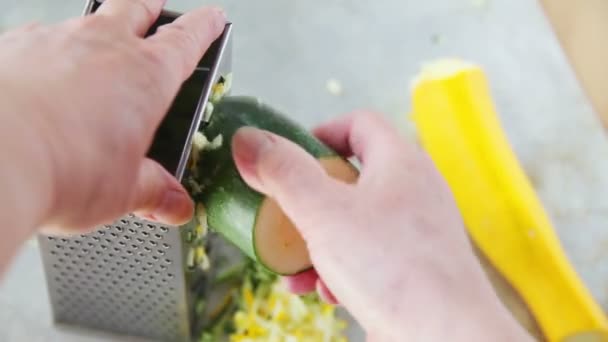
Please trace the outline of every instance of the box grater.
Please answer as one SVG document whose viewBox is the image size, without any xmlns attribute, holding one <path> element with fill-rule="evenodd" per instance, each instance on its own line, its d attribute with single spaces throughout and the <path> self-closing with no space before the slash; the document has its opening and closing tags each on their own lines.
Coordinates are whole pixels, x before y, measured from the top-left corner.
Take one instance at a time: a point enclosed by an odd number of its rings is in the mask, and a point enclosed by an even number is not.
<svg viewBox="0 0 608 342">
<path fill-rule="evenodd" d="M 39 240 L 54 322 L 161 341 L 193 341 L 205 323 L 204 314 L 196 304 L 207 295 L 209 273 L 192 264 L 192 251 L 203 246 L 211 253 L 211 244 L 217 245 L 223 242 L 213 236 L 197 237 L 193 221 L 181 227 L 166 226 L 138 218 L 133 215 L 128 215 L 111 224 L 98 227 L 93 233 L 71 237 L 40 235 Z M 220 37 L 215 41 L 201 60 L 195 72 L 183 85 L 156 134 L 147 156 L 158 162 L 181 181 L 187 177 L 187 166 L 190 155 L 192 136 L 208 118 L 204 110 L 214 85 L 231 77 L 231 24 L 229 23 Z M 172 22 L 181 14 L 164 10 L 147 35 L 153 34 L 159 26 Z M 100 5 L 98 1 L 88 0 L 83 15 L 94 13 Z"/>
</svg>

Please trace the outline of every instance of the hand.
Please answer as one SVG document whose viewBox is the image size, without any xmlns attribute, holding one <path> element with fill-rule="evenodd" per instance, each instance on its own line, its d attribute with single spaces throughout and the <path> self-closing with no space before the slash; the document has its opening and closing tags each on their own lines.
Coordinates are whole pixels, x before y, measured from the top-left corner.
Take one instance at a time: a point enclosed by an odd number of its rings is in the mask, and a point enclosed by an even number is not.
<svg viewBox="0 0 608 342">
<path fill-rule="evenodd" d="M 60 232 L 80 231 L 113 220 L 129 211 L 168 223 L 178 224 L 189 220 L 193 212 L 193 204 L 184 188 L 157 163 L 145 157 L 155 131 L 169 107 L 183 81 L 190 75 L 207 48 L 222 33 L 226 19 L 220 9 L 202 8 L 182 16 L 173 23 L 162 27 L 152 37 L 142 38 L 163 9 L 165 0 L 106 0 L 94 15 L 73 19 L 54 26 L 30 25 L 0 36 L 0 95 L 3 142 L 14 168 L 9 165 L 0 170 L 11 176 L 12 182 L 0 185 L 4 198 L 10 200 L 14 210 L 11 215 L 33 218 L 27 225 L 59 228 Z"/>
<path fill-rule="evenodd" d="M 356 156 L 363 166 L 356 185 L 341 183 L 327 176 L 315 160 L 296 145 L 280 137 L 268 138 L 269 133 L 250 128 L 239 129 L 233 140 L 234 157 L 240 172 L 249 185 L 275 199 L 297 227 L 307 243 L 315 269 L 285 280 L 295 293 L 311 292 L 316 288 L 326 300 L 343 304 L 373 338 L 380 340 L 409 341 L 436 341 L 527 340 L 526 336 L 499 301 L 473 253 L 451 193 L 428 157 L 414 146 L 406 143 L 395 130 L 377 116 L 363 113 L 349 116 L 320 127 L 315 132 L 320 139 L 346 157 Z"/>
</svg>

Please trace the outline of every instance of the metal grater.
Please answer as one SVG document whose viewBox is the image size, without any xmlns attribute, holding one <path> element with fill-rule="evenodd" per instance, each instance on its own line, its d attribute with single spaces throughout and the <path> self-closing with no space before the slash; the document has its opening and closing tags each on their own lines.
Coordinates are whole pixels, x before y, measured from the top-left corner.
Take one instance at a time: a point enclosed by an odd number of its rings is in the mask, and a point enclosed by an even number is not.
<svg viewBox="0 0 608 342">
<path fill-rule="evenodd" d="M 54 319 L 58 323 L 162 341 L 193 341 L 205 320 L 195 305 L 201 296 L 206 296 L 208 273 L 189 264 L 194 248 L 202 246 L 209 248 L 212 237 L 197 238 L 193 221 L 182 227 L 164 226 L 128 215 L 111 224 L 102 226 L 95 232 L 70 238 L 42 235 L 38 237 Z M 193 75 L 184 83 L 169 112 L 157 131 L 148 156 L 158 161 L 181 181 L 187 176 L 192 137 L 202 123 L 209 119 L 204 110 L 214 85 L 230 76 L 231 68 L 231 24 L 227 24 L 223 34 L 216 40 L 202 59 Z M 160 17 L 147 34 L 152 35 L 159 26 L 171 22 L 181 14 L 164 10 Z M 100 5 L 99 1 L 89 0 L 85 6 L 84 16 L 95 12 Z"/>
</svg>

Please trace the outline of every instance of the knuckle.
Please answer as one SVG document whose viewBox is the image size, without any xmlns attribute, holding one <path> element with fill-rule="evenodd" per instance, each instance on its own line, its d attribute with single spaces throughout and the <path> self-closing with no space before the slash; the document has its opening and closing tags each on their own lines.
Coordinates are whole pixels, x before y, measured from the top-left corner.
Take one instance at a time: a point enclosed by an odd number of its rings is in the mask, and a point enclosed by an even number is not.
<svg viewBox="0 0 608 342">
<path fill-rule="evenodd" d="M 354 111 L 353 116 L 354 122 L 360 122 L 364 124 L 375 123 L 381 122 L 382 120 L 382 115 L 379 113 L 373 111 L 365 110 Z"/>
<path fill-rule="evenodd" d="M 156 49 L 152 48 L 146 44 L 142 44 L 138 58 L 142 61 L 141 84 L 148 94 L 150 98 L 163 99 L 165 98 L 165 84 L 174 77 L 175 72 L 173 66 L 168 62 L 166 57 Z"/>
<path fill-rule="evenodd" d="M 294 177 L 297 173 L 297 169 L 296 165 L 298 164 L 294 157 L 290 155 L 282 153 L 269 153 L 262 160 L 262 164 L 265 171 L 269 176 L 284 178 L 290 178 Z"/>
<path fill-rule="evenodd" d="M 147 22 L 153 22 L 156 18 L 156 17 L 148 1 L 142 0 L 132 0 L 132 2 L 133 6 L 138 7 L 141 12 L 143 13 L 146 18 Z"/>
<path fill-rule="evenodd" d="M 163 72 L 168 66 L 165 56 L 159 50 L 154 48 L 151 46 L 143 43 L 139 52 L 139 58 L 141 58 L 144 63 L 145 67 L 149 71 L 159 71 Z"/>
<path fill-rule="evenodd" d="M 183 25 L 179 23 L 172 23 L 172 24 L 161 27 L 161 29 L 166 31 L 171 36 L 171 40 L 173 41 L 177 48 L 183 49 L 187 51 L 191 51 L 196 48 L 197 48 L 198 44 L 195 34 L 190 31 Z"/>
<path fill-rule="evenodd" d="M 68 21 L 67 23 L 69 27 L 78 32 L 86 32 L 89 30 L 95 31 L 98 30 L 106 30 L 112 28 L 111 20 L 105 16 L 99 16 L 91 15 Z"/>
</svg>

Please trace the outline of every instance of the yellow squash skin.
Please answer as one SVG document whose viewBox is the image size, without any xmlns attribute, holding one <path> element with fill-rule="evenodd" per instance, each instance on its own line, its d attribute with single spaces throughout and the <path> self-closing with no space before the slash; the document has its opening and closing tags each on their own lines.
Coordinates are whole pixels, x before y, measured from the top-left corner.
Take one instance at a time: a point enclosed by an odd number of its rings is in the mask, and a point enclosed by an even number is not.
<svg viewBox="0 0 608 342">
<path fill-rule="evenodd" d="M 421 73 L 412 86 L 413 119 L 420 142 L 447 181 L 454 195 L 469 233 L 475 243 L 520 294 L 535 317 L 548 341 L 578 341 L 575 336 L 592 335 L 592 339 L 580 339 L 586 341 L 608 341 L 608 323 L 602 311 L 577 275 L 567 258 L 554 231 L 550 220 L 511 148 L 500 124 L 483 71 L 476 66 L 456 60 L 440 60 L 431 64 Z"/>
</svg>

